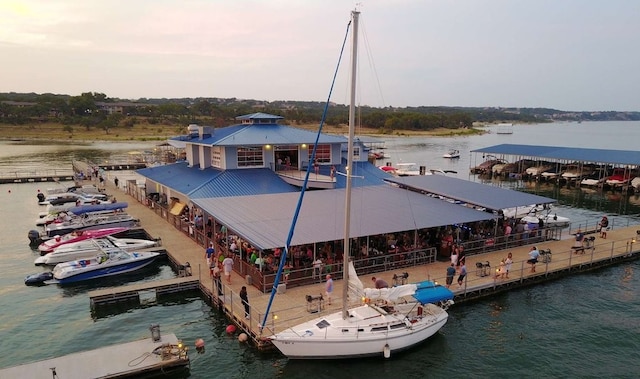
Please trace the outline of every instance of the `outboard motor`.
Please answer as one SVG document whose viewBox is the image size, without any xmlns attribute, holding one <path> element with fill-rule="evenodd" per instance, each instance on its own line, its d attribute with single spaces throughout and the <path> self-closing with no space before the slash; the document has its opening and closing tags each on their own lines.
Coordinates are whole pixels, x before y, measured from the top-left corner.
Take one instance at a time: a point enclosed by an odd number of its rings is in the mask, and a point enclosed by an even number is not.
<svg viewBox="0 0 640 379">
<path fill-rule="evenodd" d="M 40 191 L 37 195 L 38 201 L 40 202 L 44 202 L 45 200 L 45 195 L 41 192 Z"/>
<path fill-rule="evenodd" d="M 42 243 L 42 240 L 39 231 L 35 230 L 30 230 L 28 233 L 28 238 L 30 242 L 30 245 L 36 246 Z"/>
</svg>

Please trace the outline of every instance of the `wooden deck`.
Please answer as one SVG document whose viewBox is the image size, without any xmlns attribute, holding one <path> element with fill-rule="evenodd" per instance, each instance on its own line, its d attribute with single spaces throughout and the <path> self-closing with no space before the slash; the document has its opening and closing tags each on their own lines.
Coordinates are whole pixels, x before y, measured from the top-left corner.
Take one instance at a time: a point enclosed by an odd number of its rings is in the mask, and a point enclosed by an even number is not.
<svg viewBox="0 0 640 379">
<path fill-rule="evenodd" d="M 209 275 L 203 248 L 187 235 L 156 215 L 155 211 L 137 201 L 125 193 L 114 190 L 112 181 L 108 180 L 107 187 L 115 195 L 129 202 L 128 212 L 141 220 L 142 227 L 150 234 L 161 237 L 169 258 L 175 265 L 182 265 L 189 261 L 195 277 L 200 279 L 200 285 L 207 300 L 221 308 L 229 318 L 251 337 L 259 348 L 269 349 L 273 346 L 264 338 L 288 327 L 324 314 L 339 310 L 342 293 L 342 280 L 334 280 L 334 293 L 332 304 L 325 303 L 320 312 L 310 313 L 318 306 L 308 307 L 306 295 L 319 295 L 324 293 L 324 286 L 322 282 L 287 289 L 276 296 L 264 329 L 260 328 L 270 294 L 262 292 L 247 283 L 245 279 L 234 272 L 232 276 L 232 284 L 222 284 L 223 295 L 219 296 Z M 588 250 L 583 254 L 571 254 L 572 239 L 548 241 L 537 245 L 538 249 L 550 249 L 553 257 L 549 263 L 537 263 L 535 273 L 531 273 L 529 266 L 526 262 L 531 245 L 526 244 L 505 250 L 498 250 L 466 257 L 468 275 L 460 288 L 455 281 L 451 289 L 455 294 L 455 301 L 459 304 L 512 289 L 531 285 L 602 267 L 617 264 L 622 261 L 637 259 L 640 255 L 639 242 L 635 242 L 639 226 L 629 226 L 608 231 L 608 239 L 596 239 L 593 250 Z M 415 267 L 392 269 L 374 274 L 392 284 L 393 274 L 409 273 L 408 282 L 433 280 L 444 284 L 446 269 L 451 262 L 436 262 Z M 513 263 L 509 278 L 495 278 L 495 271 L 501 259 L 506 257 L 509 251 L 513 256 Z M 244 318 L 244 309 L 238 295 L 243 284 L 247 286 L 251 310 L 249 319 Z M 480 276 L 475 264 L 489 262 L 488 275 Z M 362 277 L 363 284 L 367 285 L 371 277 Z"/>
<path fill-rule="evenodd" d="M 145 377 L 151 373 L 170 372 L 174 370 L 188 370 L 190 362 L 187 353 L 177 348 L 178 338 L 173 334 L 162 334 L 160 341 L 154 342 L 151 337 L 136 341 L 108 346 L 93 350 L 80 352 L 8 368 L 0 370 L 0 378 L 19 378 L 42 379 L 60 378 L 69 379 L 103 378 L 130 378 Z M 162 344 L 171 345 L 163 349 Z"/>
<path fill-rule="evenodd" d="M 24 171 L 20 171 L 0 172 L 0 184 L 13 183 L 38 182 L 72 181 L 74 177 L 74 172 L 71 170 L 66 170 L 62 169 L 60 170 L 46 170 Z"/>
</svg>

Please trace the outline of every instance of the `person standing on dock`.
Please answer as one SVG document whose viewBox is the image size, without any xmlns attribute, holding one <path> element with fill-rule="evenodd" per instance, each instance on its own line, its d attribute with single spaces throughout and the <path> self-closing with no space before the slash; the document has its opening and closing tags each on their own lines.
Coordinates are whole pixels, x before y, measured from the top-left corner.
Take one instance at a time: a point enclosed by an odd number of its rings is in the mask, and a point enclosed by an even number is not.
<svg viewBox="0 0 640 379">
<path fill-rule="evenodd" d="M 244 307 L 245 315 L 245 319 L 249 319 L 250 317 L 250 308 L 249 303 L 247 290 L 246 286 L 242 286 L 240 293 L 240 297 L 242 301 Z"/>
<path fill-rule="evenodd" d="M 467 274 L 466 264 L 465 263 L 465 259 L 463 258 L 459 260 L 460 266 L 461 264 L 457 282 L 458 282 L 459 287 L 462 287 L 462 285 Z"/>
<path fill-rule="evenodd" d="M 601 220 L 598 224 L 598 230 L 600 233 L 600 238 L 606 239 L 607 235 L 608 224 L 609 224 L 607 216 L 603 216 Z"/>
<path fill-rule="evenodd" d="M 230 255 L 227 255 L 227 256 L 222 262 L 225 277 L 226 277 L 228 285 L 229 284 L 231 284 L 231 273 L 233 269 L 234 262 Z"/>
<path fill-rule="evenodd" d="M 505 262 L 506 277 L 508 280 L 509 276 L 509 272 L 510 272 L 513 261 L 511 252 L 509 252 L 507 258 L 506 257 Z"/>
<path fill-rule="evenodd" d="M 119 180 L 117 177 L 114 177 L 114 183 L 116 188 L 118 188 Z"/>
<path fill-rule="evenodd" d="M 212 268 L 212 262 L 214 257 L 215 251 L 214 246 L 212 241 L 209 245 L 209 246 L 205 251 L 205 255 L 208 267 Z"/>
<path fill-rule="evenodd" d="M 326 275 L 325 292 L 326 300 L 328 305 L 331 305 L 332 296 L 333 288 L 333 280 L 330 273 Z"/>
<path fill-rule="evenodd" d="M 530 259 L 526 262 L 530 264 L 531 264 L 531 271 L 529 272 L 534 273 L 535 271 L 535 266 L 538 261 L 539 255 L 540 255 L 538 250 L 537 250 L 535 246 L 532 246 L 530 251 L 529 254 Z"/>
<path fill-rule="evenodd" d="M 447 268 L 446 273 L 446 288 L 449 288 L 453 281 L 453 279 L 456 273 L 456 271 L 454 263 L 451 263 L 449 267 Z"/>
</svg>

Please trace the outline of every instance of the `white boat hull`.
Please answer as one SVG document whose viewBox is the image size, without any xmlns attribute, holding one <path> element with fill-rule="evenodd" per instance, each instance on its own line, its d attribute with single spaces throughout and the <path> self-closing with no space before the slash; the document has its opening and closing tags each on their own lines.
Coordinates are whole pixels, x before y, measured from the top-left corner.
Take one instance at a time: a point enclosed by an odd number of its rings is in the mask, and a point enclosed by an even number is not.
<svg viewBox="0 0 640 379">
<path fill-rule="evenodd" d="M 383 357 L 409 348 L 424 341 L 439 331 L 445 324 L 448 318 L 447 311 L 433 304 L 425 304 L 423 315 L 419 316 L 415 314 L 407 319 L 393 315 L 382 315 L 370 307 L 365 305 L 349 310 L 350 314 L 360 315 L 343 321 L 341 311 L 318 318 L 283 331 L 271 337 L 272 342 L 283 354 L 292 359 L 340 359 L 375 356 Z M 330 326 L 321 329 L 317 325 L 323 320 L 329 322 Z M 415 306 L 411 304 L 396 305 L 396 308 Z"/>
<path fill-rule="evenodd" d="M 85 259 L 94 257 L 101 252 L 110 249 L 123 249 L 127 251 L 135 251 L 158 246 L 158 241 L 138 239 L 119 239 L 111 237 L 107 237 L 103 239 L 93 240 L 89 240 L 63 245 L 55 249 L 51 252 L 37 258 L 34 262 L 35 265 L 55 265 L 59 263 L 67 262 L 80 259 Z"/>
<path fill-rule="evenodd" d="M 138 270 L 152 263 L 160 254 L 156 252 L 134 252 L 130 253 L 124 252 L 109 254 L 110 258 L 104 262 L 98 257 L 85 260 L 79 260 L 61 263 L 55 266 L 53 270 L 53 277 L 61 284 L 71 283 L 105 277 L 118 275 Z"/>
</svg>

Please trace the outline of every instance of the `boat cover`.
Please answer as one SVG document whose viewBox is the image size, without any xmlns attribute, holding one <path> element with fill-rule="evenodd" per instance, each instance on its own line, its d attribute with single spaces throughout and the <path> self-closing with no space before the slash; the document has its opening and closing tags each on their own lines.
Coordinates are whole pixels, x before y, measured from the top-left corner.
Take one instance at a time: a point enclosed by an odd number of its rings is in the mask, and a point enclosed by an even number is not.
<svg viewBox="0 0 640 379">
<path fill-rule="evenodd" d="M 84 205 L 73 207 L 68 210 L 75 215 L 81 215 L 87 213 L 105 211 L 114 210 L 120 210 L 128 207 L 128 202 L 117 202 L 115 203 L 102 204 L 88 205 Z"/>
<path fill-rule="evenodd" d="M 434 283 L 430 281 L 425 281 L 417 283 L 417 290 L 413 297 L 418 301 L 423 304 L 430 303 L 435 303 L 446 300 L 452 300 L 454 296 L 453 292 L 443 286 Z"/>
</svg>

